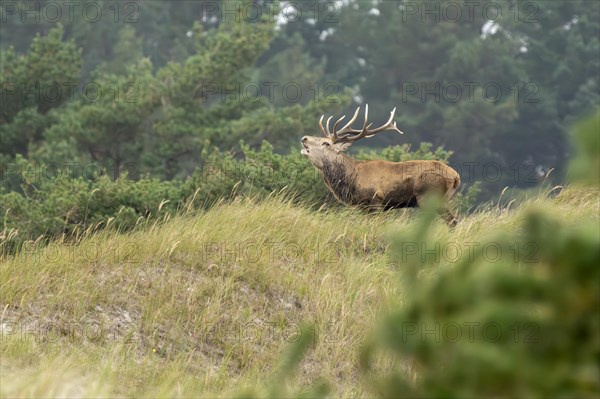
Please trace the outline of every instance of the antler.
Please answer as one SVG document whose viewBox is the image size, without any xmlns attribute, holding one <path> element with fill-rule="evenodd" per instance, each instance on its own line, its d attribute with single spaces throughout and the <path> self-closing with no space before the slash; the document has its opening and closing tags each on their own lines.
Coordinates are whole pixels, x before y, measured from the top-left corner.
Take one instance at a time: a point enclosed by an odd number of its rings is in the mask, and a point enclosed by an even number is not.
<svg viewBox="0 0 600 399">
<path fill-rule="evenodd" d="M 319 121 L 319 125 L 325 137 L 331 138 L 334 143 L 341 142 L 353 142 L 366 137 L 371 137 L 376 134 L 388 130 L 394 130 L 402 134 L 404 133 L 398 129 L 395 122 L 393 121 L 396 109 L 395 107 L 391 112 L 389 120 L 383 125 L 377 128 L 370 130 L 368 129 L 373 125 L 368 123 L 368 103 L 365 108 L 365 114 L 364 123 L 362 129 L 355 129 L 350 126 L 357 120 L 360 107 L 357 108 L 352 118 L 338 131 L 337 127 L 345 117 L 345 115 L 341 117 L 334 123 L 333 132 L 330 132 L 329 127 L 330 121 L 332 117 L 328 117 L 325 127 L 324 127 L 322 122 L 325 115 L 322 115 Z"/>
</svg>

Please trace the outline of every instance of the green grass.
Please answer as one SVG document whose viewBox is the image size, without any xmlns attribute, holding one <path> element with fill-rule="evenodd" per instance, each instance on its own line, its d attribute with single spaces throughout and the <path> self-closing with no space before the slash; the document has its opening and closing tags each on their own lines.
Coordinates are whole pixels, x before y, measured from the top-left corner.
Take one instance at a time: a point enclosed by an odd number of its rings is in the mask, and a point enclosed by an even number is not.
<svg viewBox="0 0 600 399">
<path fill-rule="evenodd" d="M 3 259 L 0 268 L 1 339 L 0 392 L 3 397 L 128 396 L 204 397 L 231 396 L 246 388 L 261 388 L 268 384 L 287 344 L 294 341 L 306 321 L 314 327 L 317 337 L 290 384 L 298 392 L 323 378 L 331 384 L 333 397 L 373 396 L 358 367 L 361 345 L 385 311 L 403 305 L 402 261 L 393 257 L 388 240 L 396 230 L 410 228 L 420 212 L 402 210 L 370 215 L 354 209 L 326 209 L 316 212 L 276 196 L 265 200 L 242 199 L 196 214 L 189 213 L 126 233 L 105 230 L 90 234 L 77 242 L 59 241 L 40 248 L 31 242 L 18 253 Z M 451 242 L 464 247 L 500 230 L 517 235 L 525 211 L 534 206 L 573 226 L 583 221 L 598 220 L 599 196 L 597 188 L 568 188 L 552 199 L 545 192 L 516 206 L 486 206 L 466 217 L 452 230 L 438 220 L 431 232 L 439 242 Z M 376 367 L 386 368 L 399 360 L 380 358 Z M 453 262 L 442 257 L 435 267 L 452 267 Z"/>
</svg>

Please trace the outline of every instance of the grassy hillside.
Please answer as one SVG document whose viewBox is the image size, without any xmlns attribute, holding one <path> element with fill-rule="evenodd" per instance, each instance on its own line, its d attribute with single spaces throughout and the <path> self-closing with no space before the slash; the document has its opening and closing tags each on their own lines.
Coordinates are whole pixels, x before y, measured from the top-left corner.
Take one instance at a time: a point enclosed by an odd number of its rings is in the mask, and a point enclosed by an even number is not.
<svg viewBox="0 0 600 399">
<path fill-rule="evenodd" d="M 57 242 L 38 248 L 32 242 L 19 253 L 3 259 L 0 267 L 1 339 L 1 393 L 3 397 L 26 396 L 231 396 L 246 388 L 260 388 L 273 382 L 275 368 L 287 344 L 295 341 L 307 321 L 315 331 L 314 342 L 289 384 L 298 392 L 325 378 L 332 387 L 334 396 L 373 396 L 359 368 L 360 348 L 382 315 L 406 302 L 401 249 L 390 247 L 398 229 L 405 231 L 417 225 L 418 211 L 396 211 L 369 215 L 353 209 L 312 211 L 276 197 L 261 201 L 246 199 L 215 207 L 203 213 L 183 215 L 126 233 L 107 230 L 92 234 L 75 243 Z M 599 195 L 597 188 L 567 188 L 551 199 L 546 192 L 517 206 L 488 207 L 464 218 L 453 231 L 437 220 L 430 232 L 436 242 L 451 242 L 464 247 L 500 231 L 517 236 L 528 209 L 540 209 L 567 228 L 598 221 Z M 404 367 L 403 359 L 384 357 L 375 359 L 376 368 Z M 453 256 L 441 257 L 432 271 L 454 267 Z M 405 367 L 407 375 L 415 372 L 411 367 Z"/>
</svg>

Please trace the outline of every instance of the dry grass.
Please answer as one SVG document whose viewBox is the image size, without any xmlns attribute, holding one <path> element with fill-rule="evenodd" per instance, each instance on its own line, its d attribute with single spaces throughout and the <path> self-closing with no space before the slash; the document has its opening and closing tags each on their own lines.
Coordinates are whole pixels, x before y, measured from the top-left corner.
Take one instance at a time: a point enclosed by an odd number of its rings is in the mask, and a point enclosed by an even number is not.
<svg viewBox="0 0 600 399">
<path fill-rule="evenodd" d="M 90 235 L 77 243 L 57 242 L 40 249 L 31 245 L 18 254 L 2 260 L 0 267 L 1 338 L 0 391 L 3 397 L 132 396 L 202 397 L 230 396 L 244 387 L 259 387 L 267 383 L 283 348 L 296 337 L 303 322 L 310 321 L 318 333 L 313 347 L 302 363 L 292 385 L 306 388 L 322 376 L 331 383 L 334 396 L 370 396 L 370 392 L 359 374 L 358 359 L 359 347 L 383 311 L 402 302 L 402 288 L 398 271 L 402 263 L 391 257 L 387 237 L 400 227 L 410 226 L 414 215 L 403 212 L 368 214 L 349 209 L 314 212 L 277 197 L 263 201 L 241 200 L 231 204 L 221 204 L 204 213 L 183 215 L 130 233 L 104 231 Z M 579 220 L 598 219 L 598 190 L 580 188 L 565 190 L 553 200 L 543 194 L 513 209 L 489 207 L 464 218 L 453 231 L 438 222 L 433 231 L 440 242 L 471 243 L 500 229 L 514 232 L 526 207 L 543 207 L 576 225 Z M 452 263 L 442 258 L 440 268 Z"/>
</svg>

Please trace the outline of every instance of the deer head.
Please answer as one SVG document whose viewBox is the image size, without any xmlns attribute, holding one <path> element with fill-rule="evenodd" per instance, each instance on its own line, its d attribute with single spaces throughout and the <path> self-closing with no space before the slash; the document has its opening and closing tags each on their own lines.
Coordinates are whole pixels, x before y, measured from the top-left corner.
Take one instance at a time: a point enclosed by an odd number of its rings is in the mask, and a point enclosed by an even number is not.
<svg viewBox="0 0 600 399">
<path fill-rule="evenodd" d="M 306 155 L 315 167 L 322 169 L 325 162 L 333 162 L 344 157 L 343 152 L 352 145 L 352 143 L 361 139 L 371 137 L 378 133 L 388 130 L 394 130 L 403 134 L 397 127 L 395 122 L 393 121 L 396 108 L 391 111 L 389 120 L 381 126 L 374 129 L 370 129 L 373 124 L 368 122 L 368 103 L 365 108 L 365 115 L 363 125 L 361 129 L 353 129 L 352 125 L 358 117 L 360 107 L 357 108 L 353 116 L 345 125 L 338 129 L 341 122 L 345 119 L 345 115 L 341 116 L 333 125 L 333 129 L 331 132 L 329 127 L 332 116 L 328 118 L 324 128 L 323 123 L 324 115 L 322 115 L 319 121 L 319 125 L 324 137 L 304 136 L 301 140 L 303 147 L 301 154 Z"/>
</svg>

